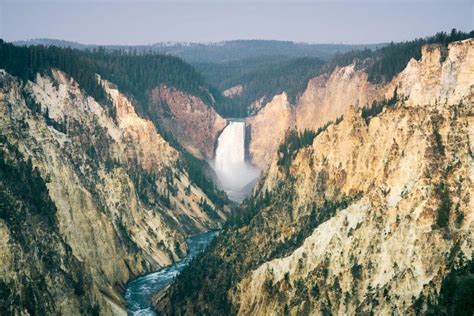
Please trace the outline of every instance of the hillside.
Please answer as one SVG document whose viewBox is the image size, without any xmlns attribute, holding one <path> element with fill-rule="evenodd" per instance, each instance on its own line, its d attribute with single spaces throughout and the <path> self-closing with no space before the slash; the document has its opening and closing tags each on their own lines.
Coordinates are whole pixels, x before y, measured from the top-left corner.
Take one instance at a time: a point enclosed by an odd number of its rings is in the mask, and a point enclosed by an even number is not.
<svg viewBox="0 0 474 316">
<path fill-rule="evenodd" d="M 268 170 L 260 181 L 252 198 L 248 199 L 240 216 L 236 216 L 208 252 L 192 263 L 169 289 L 156 297 L 157 311 L 167 314 L 198 314 L 219 315 L 225 313 L 246 315 L 303 314 L 396 314 L 441 313 L 471 315 L 474 309 L 469 299 L 473 292 L 471 268 L 473 249 L 473 128 L 474 41 L 470 39 L 445 45 L 428 45 L 423 47 L 420 60 L 412 59 L 379 94 L 393 100 L 371 113 L 348 103 L 341 109 L 342 119 L 321 129 L 310 138 L 292 141 L 299 145 L 290 147 L 289 143 L 280 148 L 294 148 L 287 160 L 284 152 L 274 154 Z M 362 71 L 352 67 L 351 71 L 339 69 L 348 81 Z M 272 100 L 281 106 L 287 102 L 284 95 Z"/>
<path fill-rule="evenodd" d="M 244 117 L 255 112 L 251 107 L 254 102 L 263 98 L 267 99 L 274 95 L 285 91 L 290 95 L 292 100 L 303 90 L 308 80 L 318 74 L 322 64 L 330 60 L 336 54 L 342 54 L 355 50 L 370 50 L 382 47 L 386 44 L 356 45 L 296 43 L 288 41 L 250 40 L 239 40 L 214 43 L 159 43 L 151 45 L 133 46 L 108 45 L 104 46 L 83 44 L 72 42 L 50 39 L 36 39 L 27 41 L 20 41 L 13 43 L 19 46 L 40 45 L 79 49 L 85 51 L 101 51 L 111 53 L 122 51 L 128 54 L 139 55 L 154 53 L 163 54 L 180 57 L 194 66 L 211 86 L 206 88 L 211 92 L 215 102 L 208 99 L 208 94 L 201 95 L 199 90 L 187 91 L 202 98 L 204 102 L 214 107 L 221 116 L 228 117 Z M 224 91 L 238 85 L 243 85 L 242 95 L 232 98 L 221 97 Z"/>
<path fill-rule="evenodd" d="M 301 43 L 288 41 L 266 40 L 236 40 L 217 42 L 204 43 L 174 42 L 161 42 L 149 45 L 138 45 L 134 46 L 120 45 L 107 45 L 85 44 L 70 41 L 42 38 L 36 39 L 13 42 L 15 45 L 22 46 L 37 45 L 52 46 L 85 50 L 93 50 L 101 47 L 108 51 L 121 50 L 129 50 L 139 52 L 150 52 L 177 56 L 192 64 L 201 63 L 225 63 L 234 61 L 258 58 L 264 56 L 268 57 L 273 56 L 278 57 L 284 56 L 292 58 L 307 57 L 318 57 L 327 60 L 336 53 L 344 53 L 352 50 L 367 49 L 372 49 L 386 45 L 384 44 L 353 45 L 343 44 L 321 44 Z"/>
<path fill-rule="evenodd" d="M 393 97 L 395 86 L 399 85 L 399 80 L 396 75 L 402 71 L 408 63 L 421 62 L 420 68 L 432 66 L 422 62 L 422 46 L 432 44 L 441 48 L 439 57 L 442 62 L 446 57 L 448 43 L 459 39 L 472 38 L 474 33 L 464 33 L 453 30 L 450 34 L 442 33 L 426 38 L 389 45 L 373 52 L 369 51 L 352 52 L 334 57 L 332 61 L 320 67 L 319 74 L 305 81 L 305 85 L 300 85 L 301 90 L 297 90 L 296 99 L 294 102 L 295 90 L 284 89 L 278 94 L 264 101 L 255 104 L 259 111 L 246 119 L 250 132 L 249 150 L 251 159 L 253 163 L 263 169 L 268 166 L 279 145 L 284 139 L 286 132 L 290 129 L 297 129 L 300 133 L 307 129 L 315 131 L 331 121 L 336 121 L 352 105 L 358 108 L 379 108 Z M 407 85 L 399 89 L 410 89 Z M 293 91 L 293 97 L 289 92 Z M 426 56 L 430 55 L 425 51 Z"/>
<path fill-rule="evenodd" d="M 184 150 L 178 150 L 164 138 L 154 122 L 138 110 L 140 96 L 132 96 L 134 85 L 126 85 L 135 73 L 130 72 L 130 78 L 120 77 L 127 94 L 105 78 L 126 75 L 115 58 L 122 62 L 132 57 L 88 55 L 72 50 L 39 47 L 17 48 L 5 43 L 0 43 L 0 123 L 0 233 L 2 237 L 0 249 L 1 283 L 0 310 L 8 314 L 96 314 L 107 315 L 124 313 L 123 288 L 133 278 L 179 260 L 187 252 L 186 237 L 191 234 L 221 227 L 230 212 L 225 197 L 204 175 L 202 166 Z M 155 61 L 145 61 L 150 65 L 167 65 L 170 77 L 174 73 L 186 74 L 176 59 L 162 60 L 157 56 Z M 170 83 L 186 91 L 185 79 L 159 77 L 152 84 Z M 128 66 L 140 65 L 140 60 L 132 60 Z M 179 92 L 189 98 L 194 96 Z"/>
<path fill-rule="evenodd" d="M 212 90 L 193 67 L 176 57 L 154 54 L 135 54 L 124 51 L 106 52 L 104 48 L 91 52 L 52 46 L 38 46 L 18 47 L 0 40 L 0 68 L 24 80 L 33 80 L 37 73 L 48 74 L 51 68 L 58 68 L 72 76 L 86 93 L 109 108 L 112 118 L 114 109 L 103 90 L 98 83 L 95 76 L 99 74 L 103 78 L 112 82 L 133 101 L 135 109 L 140 116 L 151 120 L 162 135 L 176 147 L 182 147 L 200 159 L 212 157 L 217 135 L 224 126 L 224 121 L 214 109 L 221 98 L 219 94 L 213 95 Z M 187 95 L 188 101 L 172 102 L 176 99 L 182 99 Z M 169 93 L 156 94 L 161 90 Z"/>
</svg>

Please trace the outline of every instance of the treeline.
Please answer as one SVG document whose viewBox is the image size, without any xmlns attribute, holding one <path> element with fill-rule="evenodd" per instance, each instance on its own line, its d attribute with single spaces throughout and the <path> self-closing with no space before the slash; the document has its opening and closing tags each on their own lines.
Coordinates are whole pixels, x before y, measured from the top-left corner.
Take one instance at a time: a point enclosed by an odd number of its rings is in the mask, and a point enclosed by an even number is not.
<svg viewBox="0 0 474 316">
<path fill-rule="evenodd" d="M 298 96 L 305 90 L 308 80 L 321 73 L 322 68 L 324 61 L 318 58 L 307 57 L 292 59 L 273 57 L 266 62 L 259 60 L 238 61 L 225 65 L 218 64 L 214 65 L 210 64 L 201 64 L 198 68 L 206 75 L 206 79 L 211 81 L 222 89 L 234 86 L 234 85 L 243 84 L 243 92 L 239 95 L 232 98 L 225 98 L 216 104 L 216 110 L 226 117 L 243 117 L 253 114 L 249 112 L 252 103 L 264 97 L 269 101 L 275 95 L 286 92 L 291 103 L 295 103 Z"/>
<path fill-rule="evenodd" d="M 367 72 L 369 81 L 373 83 L 378 83 L 389 82 L 393 77 L 404 69 L 411 58 L 418 60 L 421 58 L 421 49 L 424 44 L 439 44 L 445 46 L 452 42 L 470 38 L 474 38 L 474 31 L 467 33 L 453 29 L 449 34 L 445 32 L 440 32 L 431 37 L 419 38 L 414 40 L 397 43 L 392 43 L 376 50 L 365 49 L 365 50 L 354 51 L 342 54 L 336 54 L 326 68 L 329 72 L 337 66 L 345 66 L 350 64 L 355 61 L 359 69 L 363 69 Z"/>
<path fill-rule="evenodd" d="M 308 147 L 312 144 L 315 137 L 316 137 L 324 131 L 331 125 L 340 123 L 343 118 L 342 116 L 337 118 L 335 122 L 331 121 L 320 127 L 316 131 L 305 129 L 302 133 L 295 130 L 291 130 L 287 135 L 284 142 L 280 144 L 278 151 L 279 155 L 279 159 L 277 164 L 287 170 L 298 151 L 302 148 Z"/>
<path fill-rule="evenodd" d="M 366 106 L 362 108 L 361 112 L 361 116 L 365 119 L 366 123 L 370 120 L 369 119 L 376 116 L 382 112 L 384 108 L 391 107 L 395 106 L 399 100 L 398 94 L 397 92 L 398 88 L 395 88 L 393 95 L 389 100 L 385 98 L 379 101 L 374 100 L 371 106 Z"/>
<path fill-rule="evenodd" d="M 278 150 L 279 155 L 278 166 L 288 167 L 291 163 L 299 149 L 310 146 L 313 142 L 314 138 L 321 132 L 321 130 L 315 131 L 306 129 L 302 133 L 295 130 L 291 130 L 286 137 L 285 142 L 281 143 Z"/>
<path fill-rule="evenodd" d="M 103 89 L 98 83 L 95 75 L 98 71 L 93 58 L 87 58 L 85 53 L 77 50 L 66 48 L 60 48 L 52 46 L 47 47 L 41 46 L 18 47 L 10 43 L 7 43 L 0 39 L 0 69 L 4 69 L 9 73 L 23 80 L 34 80 L 37 74 L 49 74 L 51 68 L 55 68 L 60 69 L 73 77 L 80 85 L 83 90 L 99 102 L 105 104 L 109 102 L 106 94 Z"/>
<path fill-rule="evenodd" d="M 37 73 L 48 73 L 51 68 L 57 68 L 72 76 L 79 84 L 83 90 L 99 102 L 107 102 L 107 96 L 96 80 L 96 74 L 100 74 L 104 78 L 118 85 L 121 91 L 133 96 L 142 108 L 148 103 L 148 95 L 149 89 L 162 84 L 168 85 L 201 98 L 208 104 L 213 104 L 213 99 L 208 90 L 209 88 L 200 74 L 190 65 L 175 57 L 151 53 L 138 54 L 129 50 L 120 50 L 107 52 L 102 47 L 91 51 L 84 51 L 68 48 L 61 48 L 53 46 L 17 46 L 0 40 L 0 67 L 13 75 L 25 80 L 33 80 Z"/>
<path fill-rule="evenodd" d="M 149 89 L 161 84 L 165 84 L 185 92 L 199 97 L 209 104 L 214 104 L 213 96 L 209 92 L 210 88 L 199 73 L 190 65 L 175 57 L 157 54 L 139 53 L 132 50 L 108 51 L 102 48 L 86 51 L 68 48 L 61 48 L 53 46 L 16 46 L 0 39 L 0 69 L 4 69 L 9 73 L 23 80 L 34 80 L 37 73 L 49 75 L 52 68 L 60 69 L 72 77 L 77 81 L 83 91 L 95 99 L 113 114 L 110 99 L 96 79 L 96 74 L 118 85 L 119 89 L 131 98 L 138 113 L 143 117 L 150 118 L 149 105 Z M 225 194 L 217 190 L 213 183 L 203 171 L 206 163 L 199 161 L 186 152 L 184 148 L 167 132 L 159 125 L 157 120 L 153 120 L 160 134 L 177 149 L 183 152 L 183 167 L 188 173 L 192 181 L 203 189 L 217 205 L 222 206 L 226 202 Z"/>
<path fill-rule="evenodd" d="M 420 59 L 422 46 L 426 44 L 439 44 L 445 46 L 452 42 L 474 37 L 474 31 L 466 33 L 453 29 L 450 33 L 440 32 L 432 36 L 398 43 L 394 43 L 374 49 L 367 48 L 348 52 L 335 54 L 333 58 L 328 62 L 312 57 L 292 58 L 277 55 L 271 56 L 262 56 L 249 59 L 231 61 L 224 63 L 206 63 L 196 64 L 197 69 L 202 72 L 208 82 L 222 91 L 234 86 L 243 85 L 243 92 L 238 96 L 226 99 L 221 99 L 216 105 L 217 111 L 227 117 L 241 117 L 250 115 L 249 110 L 253 102 L 265 96 L 267 102 L 275 95 L 286 91 L 291 103 L 295 104 L 298 98 L 306 87 L 310 79 L 323 73 L 330 73 L 338 66 L 347 66 L 355 61 L 357 69 L 362 69 L 367 72 L 369 81 L 373 83 L 381 83 L 390 81 L 393 77 L 404 69 L 411 58 Z"/>
</svg>

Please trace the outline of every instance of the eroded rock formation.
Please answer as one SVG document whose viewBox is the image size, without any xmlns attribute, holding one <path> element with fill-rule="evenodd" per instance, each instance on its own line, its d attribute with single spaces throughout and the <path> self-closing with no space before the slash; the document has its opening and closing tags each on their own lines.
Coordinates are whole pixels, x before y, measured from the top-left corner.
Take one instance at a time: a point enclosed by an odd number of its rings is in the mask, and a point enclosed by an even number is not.
<svg viewBox="0 0 474 316">
<path fill-rule="evenodd" d="M 242 212 L 242 220 L 220 237 L 207 256 L 199 260 L 156 301 L 157 310 L 167 313 L 194 313 L 217 314 L 225 311 L 241 315 L 317 314 L 417 314 L 428 311 L 436 313 L 437 304 L 446 304 L 439 298 L 446 285 L 443 280 L 460 269 L 469 269 L 474 249 L 474 167 L 473 162 L 474 138 L 474 39 L 450 44 L 446 52 L 438 46 L 425 46 L 421 61 L 412 60 L 405 69 L 380 91 L 389 96 L 397 89 L 400 101 L 373 117 L 362 117 L 360 110 L 350 104 L 341 107 L 342 121 L 330 125 L 307 146 L 297 149 L 288 164 L 281 163 L 281 157 L 275 154 L 266 173 Z M 469 272 L 464 287 L 450 289 L 458 304 L 470 304 L 461 291 L 471 292 Z M 357 98 L 369 101 L 370 96 Z M 182 289 L 191 287 L 188 293 Z"/>
<path fill-rule="evenodd" d="M 187 251 L 185 238 L 188 234 L 218 227 L 226 216 L 189 178 L 179 152 L 169 145 L 156 130 L 153 123 L 138 116 L 131 102 L 110 83 L 102 80 L 102 85 L 112 100 L 108 107 L 85 95 L 73 78 L 58 70 L 52 70 L 52 76 L 37 75 L 35 82 L 22 82 L 2 71 L 0 75 L 0 121 L 2 174 L 21 175 L 4 180 L 2 175 L 2 194 L 6 200 L 1 204 L 0 235 L 2 236 L 0 250 L 2 293 L 2 310 L 17 313 L 36 313 L 85 314 L 97 311 L 106 314 L 123 310 L 124 303 L 121 297 L 122 286 L 131 278 L 177 260 Z M 29 171 L 34 175 L 32 187 L 23 193 L 18 189 L 26 179 L 20 176 Z"/>
</svg>

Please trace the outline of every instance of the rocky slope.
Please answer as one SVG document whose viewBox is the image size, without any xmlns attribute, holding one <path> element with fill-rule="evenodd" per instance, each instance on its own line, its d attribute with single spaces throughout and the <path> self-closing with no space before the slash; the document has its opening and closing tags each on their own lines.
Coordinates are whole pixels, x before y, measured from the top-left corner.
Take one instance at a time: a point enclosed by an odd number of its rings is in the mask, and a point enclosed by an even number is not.
<svg viewBox="0 0 474 316">
<path fill-rule="evenodd" d="M 0 230 L 3 237 L 0 251 L 2 294 L 0 298 L 1 310 L 16 314 L 31 313 L 89 314 L 95 312 L 110 314 L 123 310 L 122 287 L 130 278 L 168 264 L 180 258 L 186 251 L 185 238 L 188 234 L 218 227 L 226 216 L 225 210 L 215 204 L 190 180 L 180 154 L 158 134 L 153 123 L 137 116 L 131 102 L 111 82 L 101 81 L 103 87 L 110 96 L 112 108 L 108 109 L 84 93 L 73 79 L 61 71 L 53 70 L 51 76 L 37 75 L 35 82 L 21 82 L 4 71 L 0 72 L 0 115 L 2 178 L 1 194 L 5 198 L 1 205 Z M 31 184 L 27 175 L 30 169 L 34 177 Z M 31 187 L 27 193 L 20 191 L 23 186 Z M 10 179 L 5 181 L 3 175 L 10 175 Z"/>
<path fill-rule="evenodd" d="M 367 75 L 364 71 L 355 69 L 355 64 L 344 67 L 337 67 L 332 73 L 319 76 L 310 80 L 306 88 L 295 105 L 288 104 L 283 108 L 275 105 L 275 100 L 282 96 L 275 96 L 273 101 L 266 103 L 257 114 L 247 119 L 247 123 L 251 126 L 251 130 L 260 131 L 272 130 L 272 133 L 253 133 L 249 145 L 252 162 L 263 169 L 268 167 L 271 161 L 270 157 L 274 156 L 278 145 L 284 140 L 285 130 L 296 128 L 300 131 L 307 129 L 316 130 L 330 121 L 334 121 L 343 114 L 350 104 L 362 107 L 383 98 L 385 89 L 372 84 L 367 80 Z"/>
<path fill-rule="evenodd" d="M 466 56 L 466 45 L 460 42 L 450 44 L 449 50 L 452 60 L 451 64 L 442 64 L 438 61 L 446 57 L 447 50 L 436 44 L 423 46 L 422 51 L 422 58 L 419 62 L 412 58 L 405 70 L 387 84 L 372 84 L 363 70 L 357 68 L 355 63 L 344 67 L 337 67 L 332 73 L 319 76 L 310 80 L 305 90 L 299 98 L 296 104 L 289 106 L 295 120 L 287 121 L 288 109 L 261 111 L 247 121 L 256 130 L 271 130 L 275 133 L 264 135 L 254 135 L 248 147 L 256 149 L 250 150 L 252 162 L 260 167 L 268 167 L 270 161 L 266 158 L 274 154 L 278 145 L 283 139 L 284 131 L 290 128 L 296 128 L 300 131 L 307 129 L 315 130 L 330 121 L 334 121 L 344 113 L 350 105 L 358 107 L 364 107 L 372 104 L 373 102 L 392 97 L 394 89 L 398 87 L 398 93 L 411 96 L 409 101 L 421 104 L 432 102 L 436 99 L 441 102 L 446 98 L 446 93 L 462 80 L 470 80 L 473 71 L 462 64 L 469 61 L 469 56 Z M 450 77 L 458 70 L 441 69 L 445 67 L 462 67 L 463 73 L 457 78 Z M 452 97 L 457 98 L 466 95 L 466 91 L 454 91 Z M 287 124 L 272 125 L 279 117 Z M 273 100 L 262 107 L 274 108 Z M 462 84 L 465 89 L 469 89 L 469 81 Z M 422 90 L 422 87 L 429 87 L 430 91 Z M 258 146 L 257 143 L 265 143 L 266 146 Z"/>
<path fill-rule="evenodd" d="M 373 101 L 381 99 L 383 89 L 372 84 L 368 81 L 367 74 L 362 70 L 356 70 L 355 63 L 345 67 L 337 68 L 330 74 L 321 75 L 309 81 L 306 89 L 299 99 L 295 109 L 296 115 L 296 127 L 301 131 L 305 129 L 310 129 L 315 130 L 329 121 L 334 121 L 343 114 L 349 105 L 353 105 L 357 107 L 361 107 L 372 104 Z"/>
<path fill-rule="evenodd" d="M 249 151 L 252 162 L 262 169 L 267 168 L 276 151 L 278 145 L 284 140 L 285 132 L 290 129 L 296 128 L 302 132 L 306 129 L 315 130 L 330 121 L 334 121 L 343 114 L 349 105 L 364 106 L 382 98 L 383 94 L 381 89 L 368 82 L 367 75 L 361 70 L 355 70 L 355 64 L 335 69 L 331 74 L 325 74 L 311 79 L 296 105 L 292 106 L 287 100 L 283 107 L 280 103 L 281 95 L 275 96 L 273 100 L 264 105 L 257 114 L 247 119 L 247 123 L 251 130 L 251 136 L 249 144 Z M 265 133 L 270 129 L 271 133 Z"/>
<path fill-rule="evenodd" d="M 218 136 L 226 125 L 226 121 L 210 107 L 203 102 L 200 98 L 188 95 L 178 90 L 163 85 L 152 89 L 150 93 L 152 105 L 154 109 L 151 114 L 169 132 L 174 136 L 181 145 L 196 157 L 209 160 L 213 159 Z"/>
<path fill-rule="evenodd" d="M 267 167 L 273 156 L 278 145 L 284 138 L 285 133 L 294 120 L 292 108 L 285 93 L 274 97 L 257 115 L 247 118 L 246 122 L 248 137 L 248 153 L 253 164 L 263 170 Z"/>
<path fill-rule="evenodd" d="M 473 121 L 474 113 L 474 39 L 450 44 L 447 51 L 438 46 L 425 46 L 422 61 L 413 60 L 383 91 L 389 97 L 397 86 L 399 102 L 374 117 L 362 116 L 360 111 L 348 104 L 340 123 L 332 125 L 315 137 L 311 145 L 297 150 L 289 164 L 283 164 L 277 154 L 239 219 L 234 220 L 234 226 L 221 236 L 208 255 L 198 258 L 157 302 L 157 309 L 165 313 L 214 314 L 228 313 L 245 315 L 314 314 L 417 314 L 421 312 L 472 312 L 474 307 L 469 302 L 474 290 L 470 274 L 449 279 L 460 271 L 468 269 L 474 250 L 474 202 Z M 452 300 L 443 299 L 447 290 Z"/>
</svg>

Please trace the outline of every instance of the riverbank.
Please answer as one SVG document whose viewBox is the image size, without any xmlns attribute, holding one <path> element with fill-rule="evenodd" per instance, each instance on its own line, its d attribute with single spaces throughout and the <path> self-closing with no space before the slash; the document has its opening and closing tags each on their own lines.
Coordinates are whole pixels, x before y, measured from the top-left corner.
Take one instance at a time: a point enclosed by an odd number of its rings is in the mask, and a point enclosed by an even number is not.
<svg viewBox="0 0 474 316">
<path fill-rule="evenodd" d="M 157 271 L 137 278 L 127 284 L 125 294 L 124 296 L 127 303 L 127 307 L 129 315 L 148 315 L 146 316 L 156 315 L 152 306 L 152 296 L 171 284 L 175 278 L 191 261 L 195 256 L 205 250 L 211 241 L 218 235 L 219 231 L 209 231 L 204 233 L 193 236 L 187 239 L 188 249 L 188 254 L 180 261 Z"/>
</svg>

